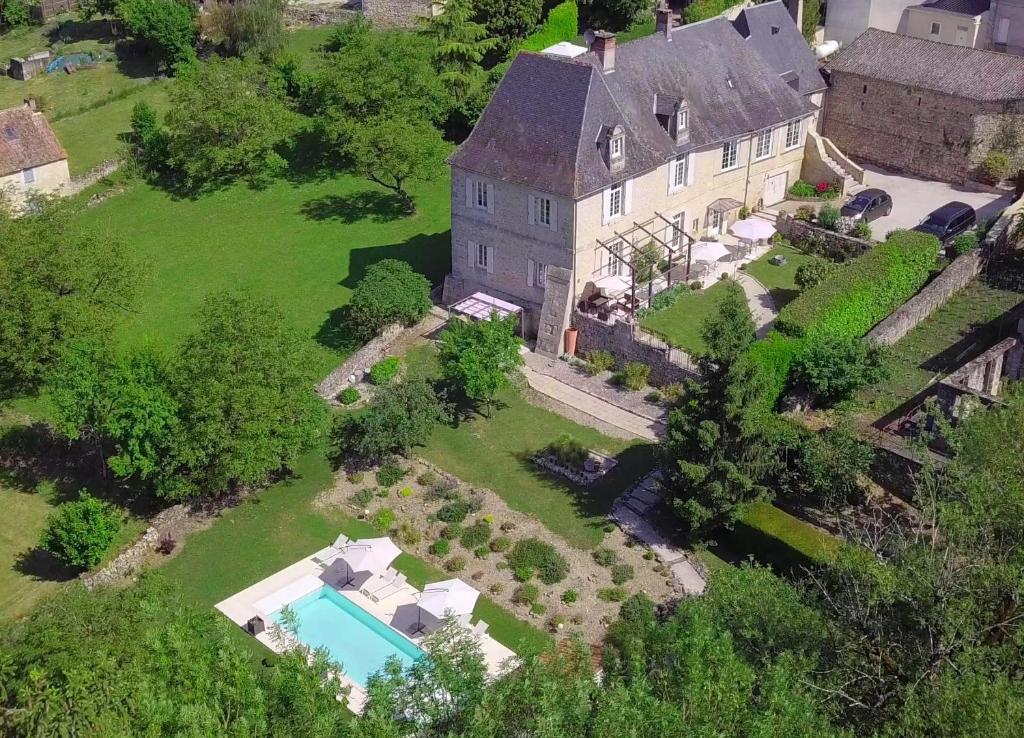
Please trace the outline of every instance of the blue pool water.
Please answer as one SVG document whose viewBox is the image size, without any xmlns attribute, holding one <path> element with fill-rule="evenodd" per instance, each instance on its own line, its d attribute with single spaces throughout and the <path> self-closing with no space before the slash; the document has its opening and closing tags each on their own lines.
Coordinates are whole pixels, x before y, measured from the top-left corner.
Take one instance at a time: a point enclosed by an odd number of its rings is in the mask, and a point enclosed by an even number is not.
<svg viewBox="0 0 1024 738">
<path fill-rule="evenodd" d="M 370 675 L 380 670 L 390 657 L 396 657 L 404 668 L 423 656 L 424 652 L 413 643 L 330 587 L 325 586 L 291 603 L 289 608 L 295 613 L 298 624 L 297 636 L 302 643 L 313 648 L 324 647 L 334 660 L 341 664 L 346 675 L 360 685 L 365 686 Z M 272 614 L 273 621 L 279 624 L 281 611 Z"/>
</svg>

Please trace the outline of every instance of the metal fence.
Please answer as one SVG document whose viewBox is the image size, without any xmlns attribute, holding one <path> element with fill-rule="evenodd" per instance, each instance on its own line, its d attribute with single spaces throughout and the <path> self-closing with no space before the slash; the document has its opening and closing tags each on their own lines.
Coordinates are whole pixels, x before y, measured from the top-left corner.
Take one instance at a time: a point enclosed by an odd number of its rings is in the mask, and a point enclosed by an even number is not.
<svg viewBox="0 0 1024 738">
<path fill-rule="evenodd" d="M 655 331 L 643 327 L 638 323 L 632 323 L 632 336 L 634 341 L 662 351 L 668 361 L 692 373 L 697 373 L 697 365 L 691 356 L 686 352 L 668 342 L 667 338 Z"/>
</svg>

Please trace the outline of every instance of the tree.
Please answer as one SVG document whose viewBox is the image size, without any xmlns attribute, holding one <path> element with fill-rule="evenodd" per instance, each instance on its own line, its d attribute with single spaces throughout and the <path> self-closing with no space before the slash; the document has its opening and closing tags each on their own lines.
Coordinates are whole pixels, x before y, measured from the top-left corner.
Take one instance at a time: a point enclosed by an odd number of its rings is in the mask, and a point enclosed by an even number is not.
<svg viewBox="0 0 1024 738">
<path fill-rule="evenodd" d="M 812 503 L 833 510 L 861 502 L 864 495 L 864 489 L 861 479 L 870 469 L 874 456 L 871 446 L 860 439 L 847 421 L 834 428 L 815 433 L 802 433 L 791 455 L 793 460 L 791 468 L 784 476 L 783 484 L 794 494 L 808 497 Z"/>
<path fill-rule="evenodd" d="M 886 375 L 887 371 L 882 350 L 860 339 L 847 339 L 831 335 L 815 337 L 793 361 L 792 382 L 813 391 L 823 402 L 830 404 L 847 399 L 859 388 L 878 381 Z"/>
<path fill-rule="evenodd" d="M 380 461 L 395 453 L 406 454 L 414 447 L 425 443 L 436 426 L 449 421 L 451 414 L 449 406 L 434 390 L 426 380 L 418 378 L 408 378 L 378 390 L 368 408 L 361 414 L 343 416 L 335 426 L 334 439 L 335 457 L 336 463 Z"/>
<path fill-rule="evenodd" d="M 240 56 L 254 54 L 267 62 L 282 50 L 285 42 L 284 12 L 290 0 L 242 0 L 234 3 L 218 1 L 205 5 L 200 24 L 204 34 L 230 54 Z"/>
<path fill-rule="evenodd" d="M 329 411 L 313 390 L 316 364 L 307 338 L 289 326 L 280 310 L 271 302 L 242 294 L 222 293 L 207 298 L 200 312 L 198 329 L 184 341 L 171 369 L 171 391 L 178 404 L 178 422 L 157 480 L 157 493 L 169 499 L 185 499 L 201 492 L 217 494 L 237 484 L 248 485 L 263 483 L 268 476 L 292 464 L 299 455 L 313 447 L 325 432 Z"/>
<path fill-rule="evenodd" d="M 456 104 L 460 104 L 481 93 L 486 83 L 486 73 L 482 65 L 485 55 L 496 46 L 498 40 L 487 37 L 487 27 L 472 20 L 473 8 L 470 0 L 450 0 L 445 4 L 444 12 L 429 19 L 425 24 L 423 34 L 434 43 L 433 63 L 442 80 L 449 88 Z"/>
<path fill-rule="evenodd" d="M 518 320 L 513 314 L 504 319 L 493 313 L 488 319 L 471 322 L 458 320 L 451 322 L 439 341 L 439 354 L 442 376 L 472 400 L 490 407 L 498 391 L 509 385 L 510 374 L 524 362 L 519 350 L 520 343 L 516 335 Z"/>
<path fill-rule="evenodd" d="M 508 55 L 517 45 L 537 28 L 541 21 L 543 6 L 542 0 L 474 0 L 473 4 L 476 12 L 476 19 L 486 27 L 488 35 L 499 39 L 499 50 L 503 56 Z"/>
<path fill-rule="evenodd" d="M 139 101 L 133 106 L 131 120 L 132 138 L 131 142 L 134 147 L 137 162 L 148 171 L 159 171 L 167 166 L 169 158 L 169 133 L 161 123 L 155 110 L 146 101 Z"/>
<path fill-rule="evenodd" d="M 282 81 L 269 68 L 250 59 L 221 59 L 214 57 L 209 62 L 189 65 L 182 69 L 170 92 L 171 106 L 166 118 L 169 135 L 169 162 L 182 176 L 187 186 L 198 188 L 217 185 L 238 177 L 260 184 L 287 166 L 279 151 L 288 144 L 297 129 L 298 118 L 286 101 Z"/>
<path fill-rule="evenodd" d="M 149 46 L 160 63 L 167 71 L 173 71 L 178 65 L 195 60 L 194 44 L 196 36 L 195 5 L 185 0 L 117 0 L 116 15 L 123 23 L 128 33 Z"/>
<path fill-rule="evenodd" d="M 37 391 L 64 345 L 109 335 L 118 317 L 132 308 L 141 277 L 139 265 L 120 239 L 82 225 L 70 203 L 40 203 L 33 211 L 18 219 L 0 218 L 0 399 Z"/>
<path fill-rule="evenodd" d="M 98 564 L 110 548 L 122 524 L 122 514 L 114 507 L 90 495 L 83 489 L 76 501 L 62 504 L 49 516 L 39 545 L 65 564 L 82 569 L 88 569 Z"/>
<path fill-rule="evenodd" d="M 440 175 L 443 170 L 444 157 L 447 149 L 437 129 L 427 121 L 414 118 L 410 120 L 382 117 L 359 122 L 350 129 L 347 150 L 356 169 L 374 183 L 391 191 L 396 195 L 405 211 L 411 214 L 416 212 L 415 202 L 407 190 L 407 181 L 428 181 Z"/>
<path fill-rule="evenodd" d="M 27 25 L 31 22 L 31 17 L 28 6 L 23 0 L 0 0 L 0 23 L 10 28 L 14 28 Z"/>
<path fill-rule="evenodd" d="M 354 333 L 364 341 L 377 336 L 384 327 L 394 323 L 411 326 L 420 321 L 429 311 L 432 305 L 430 298 L 430 283 L 423 275 L 414 271 L 407 262 L 391 259 L 384 259 L 369 266 L 365 274 L 356 285 L 349 304 L 348 321 Z"/>
<path fill-rule="evenodd" d="M 592 28 L 616 32 L 624 31 L 639 21 L 651 15 L 653 4 L 650 0 L 584 0 L 584 15 L 587 25 Z"/>
<path fill-rule="evenodd" d="M 801 30 L 804 37 L 808 43 L 813 43 L 821 20 L 821 0 L 804 0 L 803 7 L 802 26 Z"/>
</svg>

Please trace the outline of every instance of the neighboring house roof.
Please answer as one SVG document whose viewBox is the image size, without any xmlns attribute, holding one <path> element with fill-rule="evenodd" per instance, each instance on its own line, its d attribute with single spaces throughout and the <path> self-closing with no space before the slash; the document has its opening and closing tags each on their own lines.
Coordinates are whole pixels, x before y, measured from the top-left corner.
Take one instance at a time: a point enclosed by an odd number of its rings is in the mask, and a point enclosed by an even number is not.
<svg viewBox="0 0 1024 738">
<path fill-rule="evenodd" d="M 808 52 L 808 45 L 784 4 L 780 1 L 744 8 L 733 23 L 737 30 L 767 63 L 788 81 L 793 80 L 797 85 L 796 89 L 802 94 L 810 94 L 823 91 L 827 88 L 813 54 Z"/>
<path fill-rule="evenodd" d="M 827 66 L 832 72 L 847 72 L 875 79 L 922 88 L 979 101 L 1024 100 L 1024 57 L 994 52 L 910 37 L 869 28 L 834 58 Z"/>
<path fill-rule="evenodd" d="M 25 106 L 0 111 L 0 177 L 65 159 L 67 155 L 42 113 L 34 112 Z"/>
<path fill-rule="evenodd" d="M 991 0 L 927 0 L 917 7 L 920 7 L 931 10 L 936 10 L 968 16 L 977 16 L 990 10 Z"/>
<path fill-rule="evenodd" d="M 616 47 L 614 72 L 604 72 L 594 52 L 569 60 L 523 52 L 515 58 L 469 138 L 450 158 L 452 165 L 491 177 L 578 199 L 619 181 L 655 169 L 676 154 L 808 115 L 817 108 L 783 80 L 780 73 L 752 47 L 729 21 L 721 17 L 672 29 L 671 42 L 660 32 Z M 689 141 L 678 146 L 658 119 L 659 101 L 684 100 L 690 109 Z M 599 144 L 616 125 L 625 129 L 625 166 L 614 173 L 606 163 Z M 814 57 L 801 38 L 801 48 Z"/>
</svg>

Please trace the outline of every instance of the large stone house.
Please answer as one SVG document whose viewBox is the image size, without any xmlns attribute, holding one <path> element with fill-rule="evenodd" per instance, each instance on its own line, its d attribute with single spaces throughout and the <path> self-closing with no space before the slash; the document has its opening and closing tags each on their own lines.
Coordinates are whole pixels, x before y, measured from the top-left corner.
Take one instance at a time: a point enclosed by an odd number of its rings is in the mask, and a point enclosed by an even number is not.
<svg viewBox="0 0 1024 738">
<path fill-rule="evenodd" d="M 538 335 L 538 350 L 555 354 L 572 310 L 601 277 L 629 273 L 631 255 L 639 244 L 657 243 L 662 260 L 680 261 L 686 244 L 727 231 L 743 206 L 771 205 L 784 199 L 789 185 L 800 177 L 808 131 L 813 130 L 825 84 L 812 54 L 782 1 L 747 8 L 732 22 L 721 18 L 675 27 L 667 10 L 659 11 L 656 34 L 619 45 L 612 34 L 597 31 L 589 52 L 573 58 L 524 53 L 515 59 L 469 138 L 452 154 L 452 272 L 445 280 L 444 301 L 449 304 L 480 291 L 523 307 L 527 333 Z"/>
<path fill-rule="evenodd" d="M 21 208 L 30 193 L 52 194 L 60 192 L 70 181 L 67 155 L 43 114 L 26 105 L 19 107 L 0 111 L 0 199 L 17 209 Z"/>
<path fill-rule="evenodd" d="M 1006 141 L 1024 134 L 1024 57 L 946 44 L 870 29 L 828 63 L 829 84 L 822 130 L 836 145 L 855 159 L 928 178 L 957 183 L 982 178 L 979 167 L 993 147 L 1007 147 Z"/>
</svg>

